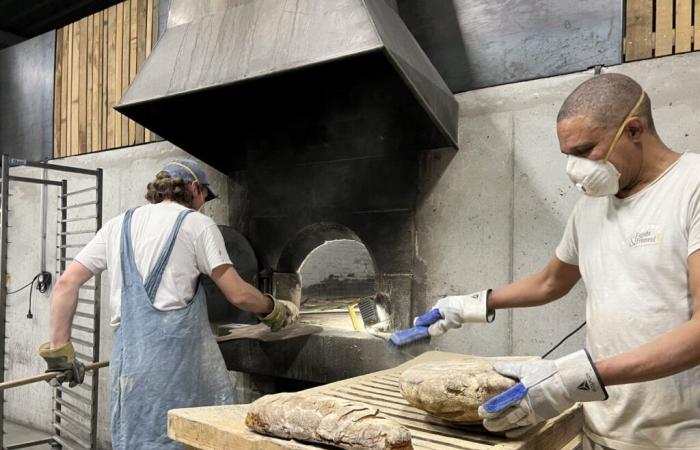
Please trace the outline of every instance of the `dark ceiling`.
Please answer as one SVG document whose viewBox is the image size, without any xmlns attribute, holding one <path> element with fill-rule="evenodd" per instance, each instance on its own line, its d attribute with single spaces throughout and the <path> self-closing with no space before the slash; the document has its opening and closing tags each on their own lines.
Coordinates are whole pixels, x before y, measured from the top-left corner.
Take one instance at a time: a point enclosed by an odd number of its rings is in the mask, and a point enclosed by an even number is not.
<svg viewBox="0 0 700 450">
<path fill-rule="evenodd" d="M 29 38 L 63 26 L 91 14 L 118 3 L 121 0 L 0 0 L 0 48 L 8 46 Z"/>
</svg>

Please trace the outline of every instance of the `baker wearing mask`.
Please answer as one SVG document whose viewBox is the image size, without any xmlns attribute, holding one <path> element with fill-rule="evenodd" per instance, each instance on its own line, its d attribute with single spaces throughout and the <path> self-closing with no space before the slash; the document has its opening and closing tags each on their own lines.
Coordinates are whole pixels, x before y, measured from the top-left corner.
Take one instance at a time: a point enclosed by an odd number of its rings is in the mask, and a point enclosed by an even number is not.
<svg viewBox="0 0 700 450">
<path fill-rule="evenodd" d="M 480 407 L 486 429 L 518 434 L 544 420 L 555 416 L 578 402 L 584 402 L 584 449 L 640 450 L 645 449 L 681 450 L 700 449 L 700 288 L 700 244 L 700 155 L 673 151 L 664 144 L 654 126 L 650 98 L 634 80 L 621 74 L 602 74 L 583 83 L 566 98 L 557 117 L 557 132 L 561 151 L 567 158 L 567 174 L 583 195 L 574 208 L 553 258 L 541 272 L 499 288 L 440 299 L 435 306 L 445 318 L 431 326 L 430 333 L 436 337 L 467 322 L 491 322 L 497 309 L 540 306 L 564 296 L 582 278 L 586 288 L 587 348 L 555 360 L 494 364 L 495 370 L 521 383 Z"/>
</svg>

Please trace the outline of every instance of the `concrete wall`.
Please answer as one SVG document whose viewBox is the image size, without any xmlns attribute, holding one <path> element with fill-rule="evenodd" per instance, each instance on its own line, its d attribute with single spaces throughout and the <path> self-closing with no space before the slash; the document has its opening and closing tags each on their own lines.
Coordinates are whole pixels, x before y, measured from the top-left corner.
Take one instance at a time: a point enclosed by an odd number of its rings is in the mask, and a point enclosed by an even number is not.
<svg viewBox="0 0 700 450">
<path fill-rule="evenodd" d="M 453 92 L 461 92 L 474 89 L 585 70 L 594 66 L 618 64 L 622 61 L 622 1 L 594 0 L 583 2 L 575 0 L 511 0 L 506 2 L 487 0 L 398 0 L 398 11 L 410 30 Z"/>
<path fill-rule="evenodd" d="M 51 31 L 0 51 L 0 152 L 19 158 L 34 160 L 41 160 L 52 157 L 53 135 L 53 111 L 55 32 Z"/>
<path fill-rule="evenodd" d="M 144 197 L 146 183 L 151 180 L 163 164 L 174 157 L 189 157 L 186 153 L 167 142 L 158 142 L 135 147 L 89 154 L 56 160 L 55 163 L 88 168 L 104 168 L 103 216 L 105 221 L 122 213 L 125 209 L 147 203 Z M 8 269 L 9 277 L 8 290 L 13 290 L 28 282 L 40 269 L 41 228 L 40 187 L 13 181 L 11 188 L 9 223 Z M 34 290 L 33 320 L 27 319 L 28 289 L 7 298 L 8 337 L 7 352 L 8 369 L 5 375 L 7 380 L 43 373 L 46 364 L 36 354 L 37 346 L 48 339 L 49 321 L 49 294 L 39 294 Z M 6 417 L 37 429 L 50 431 L 51 419 L 51 390 L 47 384 L 35 384 L 6 391 Z M 212 187 L 222 198 L 205 207 L 205 212 L 220 224 L 229 224 L 229 179 L 205 165 Z M 109 448 L 110 434 L 109 369 L 100 371 L 100 394 L 98 439 L 102 448 Z M 55 274 L 57 188 L 48 187 L 47 270 Z M 113 332 L 109 326 L 109 293 L 106 274 L 103 278 L 100 359 L 109 359 Z M 64 178 L 68 180 L 68 190 L 72 191 L 94 184 L 94 178 L 69 174 L 55 176 L 52 171 L 50 178 Z M 41 170 L 15 167 L 10 174 L 41 177 Z M 76 254 L 79 249 L 71 249 L 68 256 Z"/>
<path fill-rule="evenodd" d="M 560 239 L 567 217 L 578 197 L 565 174 L 565 158 L 560 154 L 555 131 L 555 118 L 562 101 L 578 84 L 591 77 L 592 72 L 569 75 L 501 86 L 460 94 L 460 151 L 433 150 L 424 155 L 422 184 L 417 217 L 417 261 L 424 269 L 417 274 L 414 311 L 420 313 L 442 295 L 465 293 L 498 286 L 541 269 L 552 255 Z M 539 308 L 498 313 L 494 324 L 465 326 L 433 342 L 441 350 L 487 355 L 512 354 L 541 355 L 584 320 L 585 292 L 580 283 L 571 293 L 559 301 Z M 647 91 L 652 101 L 657 130 L 668 145 L 678 151 L 699 151 L 700 117 L 695 113 L 700 105 L 700 52 L 621 65 L 603 71 L 623 73 L 636 79 Z M 557 351 L 555 357 L 582 347 L 585 333 L 580 332 Z"/>
</svg>

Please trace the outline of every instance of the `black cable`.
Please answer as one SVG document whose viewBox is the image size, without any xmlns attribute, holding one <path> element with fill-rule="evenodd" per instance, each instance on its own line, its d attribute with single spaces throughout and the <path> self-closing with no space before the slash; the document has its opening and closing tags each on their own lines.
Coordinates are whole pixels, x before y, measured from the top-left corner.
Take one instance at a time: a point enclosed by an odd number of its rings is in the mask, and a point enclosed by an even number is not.
<svg viewBox="0 0 700 450">
<path fill-rule="evenodd" d="M 544 359 L 561 345 L 567 340 L 581 329 L 586 325 L 586 321 L 585 321 L 566 336 L 558 343 L 548 351 L 542 356 L 542 359 Z"/>
<path fill-rule="evenodd" d="M 34 284 L 32 283 L 30 286 L 29 303 L 28 308 L 27 319 L 32 319 L 33 317 L 32 310 L 31 312 L 32 300 L 32 296 L 33 288 Z M 34 278 L 38 278 L 40 276 L 38 275 Z"/>
<path fill-rule="evenodd" d="M 32 309 L 31 311 L 32 303 L 32 298 L 34 282 L 38 280 L 37 284 L 37 288 L 41 293 L 45 293 L 48 289 L 51 283 L 51 273 L 43 271 L 34 276 L 34 277 L 30 282 L 26 284 L 14 291 L 8 292 L 7 295 L 14 294 L 20 292 L 30 286 L 29 300 L 27 318 L 31 319 L 33 318 Z"/>
<path fill-rule="evenodd" d="M 7 291 L 7 295 L 9 295 L 14 294 L 23 290 L 27 288 L 28 287 L 30 287 L 39 276 L 41 274 L 38 274 L 28 283 L 14 291 L 8 292 Z"/>
</svg>

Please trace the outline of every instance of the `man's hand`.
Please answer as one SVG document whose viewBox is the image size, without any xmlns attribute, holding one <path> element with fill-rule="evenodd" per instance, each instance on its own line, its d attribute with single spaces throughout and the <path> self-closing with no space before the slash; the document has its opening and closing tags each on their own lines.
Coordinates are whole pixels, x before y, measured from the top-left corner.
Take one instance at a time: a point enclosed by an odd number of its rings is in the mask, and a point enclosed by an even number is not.
<svg viewBox="0 0 700 450">
<path fill-rule="evenodd" d="M 537 423 L 559 415 L 577 402 L 599 401 L 608 399 L 607 393 L 586 350 L 581 350 L 553 361 L 547 360 L 540 360 L 524 362 L 498 362 L 493 364 L 494 369 L 504 376 L 521 380 L 515 386 L 484 403 L 479 409 L 479 414 L 484 420 L 484 427 L 491 431 L 515 430 L 507 433 L 511 436 L 518 436 Z"/>
<path fill-rule="evenodd" d="M 85 368 L 83 364 L 75 358 L 75 352 L 71 342 L 69 342 L 60 347 L 53 349 L 50 348 L 50 343 L 46 342 L 39 347 L 39 354 L 47 363 L 47 368 L 46 373 L 57 373 L 56 377 L 47 382 L 54 387 L 59 387 L 63 382 L 68 382 L 71 388 L 83 382 L 84 378 Z"/>
<path fill-rule="evenodd" d="M 434 305 L 432 309 L 438 309 L 442 315 L 443 319 L 436 322 L 429 327 L 429 332 L 431 336 L 438 336 L 443 334 L 450 329 L 460 328 L 463 323 L 472 322 L 492 322 L 495 317 L 495 312 L 488 309 L 488 295 L 491 290 L 484 290 L 467 295 L 453 296 L 449 296 L 442 298 Z"/>
<path fill-rule="evenodd" d="M 276 332 L 289 325 L 298 321 L 299 317 L 299 311 L 296 305 L 289 301 L 275 299 L 271 294 L 264 294 L 273 302 L 273 309 L 267 316 L 257 315 L 263 323 L 270 327 L 271 331 Z"/>
</svg>

